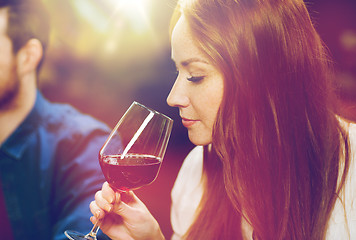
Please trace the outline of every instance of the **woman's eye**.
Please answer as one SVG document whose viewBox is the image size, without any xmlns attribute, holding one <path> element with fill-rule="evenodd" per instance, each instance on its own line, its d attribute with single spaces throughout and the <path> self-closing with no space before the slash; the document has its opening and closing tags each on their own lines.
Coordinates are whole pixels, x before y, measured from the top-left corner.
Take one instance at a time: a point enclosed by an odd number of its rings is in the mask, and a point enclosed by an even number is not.
<svg viewBox="0 0 356 240">
<path fill-rule="evenodd" d="M 196 76 L 190 76 L 192 77 L 188 77 L 187 80 L 191 82 L 198 82 L 204 79 L 204 76 L 198 76 L 194 77 Z"/>
</svg>

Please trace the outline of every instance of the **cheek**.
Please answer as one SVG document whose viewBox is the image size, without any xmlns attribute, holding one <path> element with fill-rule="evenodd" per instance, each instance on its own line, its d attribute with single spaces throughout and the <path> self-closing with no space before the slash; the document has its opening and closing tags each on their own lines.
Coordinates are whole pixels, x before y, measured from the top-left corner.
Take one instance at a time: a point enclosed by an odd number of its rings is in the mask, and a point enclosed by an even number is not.
<svg viewBox="0 0 356 240">
<path fill-rule="evenodd" d="M 0 75 L 2 79 L 9 75 L 10 73 L 15 71 L 15 61 L 14 57 L 10 51 L 4 51 L 7 49 L 0 49 Z M 0 46 L 1 48 L 4 46 Z"/>
<path fill-rule="evenodd" d="M 214 94 L 207 95 L 203 96 L 199 100 L 202 104 L 201 103 L 202 108 L 200 110 L 204 119 L 204 124 L 211 132 L 217 116 L 217 115 L 222 99 L 222 95 L 219 91 L 215 91 Z M 205 96 L 210 96 L 208 97 Z"/>
<path fill-rule="evenodd" d="M 0 78 L 2 82 L 7 81 L 11 81 L 9 80 L 15 76 L 16 76 L 16 67 L 15 63 L 8 58 L 7 57 L 6 61 L 1 61 L 0 59 Z"/>
<path fill-rule="evenodd" d="M 216 117 L 221 104 L 223 96 L 223 90 L 218 88 L 215 88 L 214 94 L 212 94 L 211 93 L 210 98 L 206 99 L 207 100 L 209 112 L 208 111 L 209 116 L 210 120 L 211 118 L 214 123 Z"/>
</svg>

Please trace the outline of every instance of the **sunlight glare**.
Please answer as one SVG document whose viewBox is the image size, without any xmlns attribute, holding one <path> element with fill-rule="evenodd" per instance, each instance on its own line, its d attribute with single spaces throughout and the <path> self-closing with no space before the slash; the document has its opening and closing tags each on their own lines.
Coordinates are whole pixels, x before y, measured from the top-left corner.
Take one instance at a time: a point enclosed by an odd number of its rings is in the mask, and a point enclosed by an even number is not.
<svg viewBox="0 0 356 240">
<path fill-rule="evenodd" d="M 133 29 L 137 32 L 142 32 L 147 31 L 150 27 L 148 14 L 149 6 L 149 0 L 106 0 L 114 9 L 111 19 L 111 21 L 115 21 L 115 19 L 119 19 L 123 18 L 129 21 L 129 23 Z"/>
</svg>

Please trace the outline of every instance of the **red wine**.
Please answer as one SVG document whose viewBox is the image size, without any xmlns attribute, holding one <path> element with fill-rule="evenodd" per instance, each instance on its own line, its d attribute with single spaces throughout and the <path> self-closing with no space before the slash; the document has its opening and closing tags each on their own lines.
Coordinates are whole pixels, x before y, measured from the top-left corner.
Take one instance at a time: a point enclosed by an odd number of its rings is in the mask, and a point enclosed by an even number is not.
<svg viewBox="0 0 356 240">
<path fill-rule="evenodd" d="M 157 175 L 160 168 L 161 163 L 160 159 L 154 156 L 148 155 L 131 154 L 127 154 L 122 160 L 120 155 L 109 155 L 101 157 L 100 165 L 107 181 L 111 186 L 117 189 L 122 191 L 126 191 L 136 189 L 148 184 L 152 183 L 155 179 Z"/>
</svg>

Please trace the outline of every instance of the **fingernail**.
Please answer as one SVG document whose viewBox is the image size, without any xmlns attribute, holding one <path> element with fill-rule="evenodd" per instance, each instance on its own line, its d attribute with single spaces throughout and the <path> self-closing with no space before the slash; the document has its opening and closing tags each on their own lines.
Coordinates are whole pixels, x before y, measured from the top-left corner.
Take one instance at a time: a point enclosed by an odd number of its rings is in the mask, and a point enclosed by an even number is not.
<svg viewBox="0 0 356 240">
<path fill-rule="evenodd" d="M 112 205 L 108 205 L 106 208 L 107 213 L 108 212 L 112 212 L 111 211 L 113 207 Z"/>
<path fill-rule="evenodd" d="M 120 193 L 116 192 L 115 195 L 115 200 L 117 204 L 119 201 L 120 201 L 121 197 Z"/>
<path fill-rule="evenodd" d="M 95 217 L 99 219 L 101 215 L 101 211 L 99 210 L 98 209 L 95 213 Z"/>
</svg>

